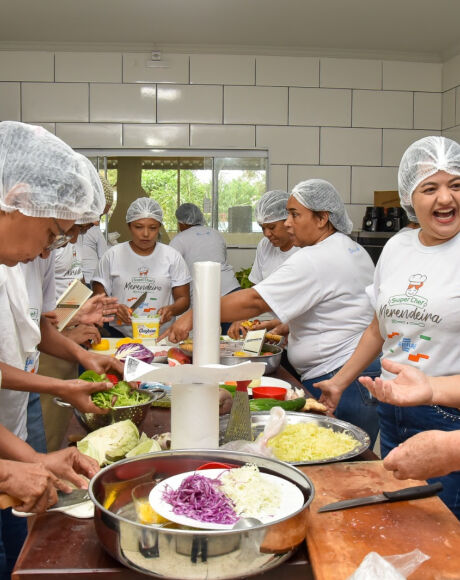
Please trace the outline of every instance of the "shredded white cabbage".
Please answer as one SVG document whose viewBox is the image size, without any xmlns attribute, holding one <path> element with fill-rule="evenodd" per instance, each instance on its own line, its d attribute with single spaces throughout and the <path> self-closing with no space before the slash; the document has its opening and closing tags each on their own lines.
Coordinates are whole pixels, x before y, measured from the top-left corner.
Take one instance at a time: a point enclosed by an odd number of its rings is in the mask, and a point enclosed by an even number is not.
<svg viewBox="0 0 460 580">
<path fill-rule="evenodd" d="M 311 461 L 336 457 L 346 453 L 352 450 L 359 444 L 357 440 L 349 434 L 336 432 L 328 428 L 318 426 L 312 423 L 300 423 L 289 425 L 278 435 L 269 440 L 268 445 L 273 451 L 276 457 L 281 460 L 293 462 L 300 461 Z"/>
<path fill-rule="evenodd" d="M 221 484 L 219 488 L 223 493 L 233 501 L 237 515 L 247 517 L 257 517 L 275 514 L 281 503 L 281 492 L 279 486 L 262 478 L 258 468 L 255 464 L 247 464 L 242 467 L 231 469 L 219 477 Z"/>
</svg>

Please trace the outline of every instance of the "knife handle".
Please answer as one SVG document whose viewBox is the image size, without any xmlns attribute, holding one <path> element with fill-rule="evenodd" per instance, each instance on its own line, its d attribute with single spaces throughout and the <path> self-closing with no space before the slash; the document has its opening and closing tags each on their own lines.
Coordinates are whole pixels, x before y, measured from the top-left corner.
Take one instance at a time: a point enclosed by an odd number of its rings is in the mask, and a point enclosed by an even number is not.
<svg viewBox="0 0 460 580">
<path fill-rule="evenodd" d="M 437 483 L 427 485 L 417 486 L 406 488 L 396 491 L 391 492 L 383 491 L 383 495 L 387 498 L 389 502 L 401 501 L 422 498 L 429 497 L 434 495 L 442 491 L 443 487 L 442 482 L 435 482 Z"/>
<path fill-rule="evenodd" d="M 0 493 L 0 509 L 5 509 L 11 507 L 15 507 L 21 505 L 22 501 L 19 499 L 4 493 Z"/>
</svg>

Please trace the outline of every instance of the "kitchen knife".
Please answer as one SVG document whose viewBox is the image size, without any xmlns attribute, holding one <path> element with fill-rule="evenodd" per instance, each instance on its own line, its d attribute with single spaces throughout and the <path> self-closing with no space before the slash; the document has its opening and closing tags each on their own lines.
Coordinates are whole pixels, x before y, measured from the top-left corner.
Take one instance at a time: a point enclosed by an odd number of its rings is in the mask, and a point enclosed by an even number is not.
<svg viewBox="0 0 460 580">
<path fill-rule="evenodd" d="M 65 493 L 59 490 L 57 492 L 58 499 L 56 503 L 46 511 L 53 511 L 81 503 L 90 499 L 88 489 L 76 489 L 69 493 Z M 0 509 L 4 509 L 8 507 L 15 507 L 22 504 L 22 500 L 6 494 L 0 494 Z"/>
<path fill-rule="evenodd" d="M 411 487 L 392 492 L 384 491 L 380 494 L 369 496 L 345 500 L 328 504 L 318 509 L 318 512 L 325 512 L 341 510 L 361 506 L 389 502 L 405 501 L 410 500 L 429 497 L 441 492 L 443 488 L 442 482 L 437 482 L 433 484 Z"/>
<path fill-rule="evenodd" d="M 147 292 L 144 292 L 132 305 L 130 308 L 131 315 L 132 314 L 133 314 L 136 309 L 144 302 L 147 296 Z"/>
</svg>

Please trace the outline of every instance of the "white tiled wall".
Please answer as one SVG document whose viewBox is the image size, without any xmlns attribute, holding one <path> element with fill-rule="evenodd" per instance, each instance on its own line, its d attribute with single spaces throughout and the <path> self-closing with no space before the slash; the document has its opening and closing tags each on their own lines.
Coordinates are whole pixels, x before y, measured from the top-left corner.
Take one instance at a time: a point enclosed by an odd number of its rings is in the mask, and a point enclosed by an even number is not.
<svg viewBox="0 0 460 580">
<path fill-rule="evenodd" d="M 338 189 L 347 205 L 356 227 L 360 226 L 366 205 L 373 204 L 373 191 L 397 189 L 397 166 L 404 150 L 412 141 L 429 134 L 444 134 L 458 139 L 460 135 L 460 55 L 444 63 L 429 63 L 317 57 L 199 54 L 162 54 L 162 67 L 147 67 L 151 53 L 11 51 L 0 51 L 0 120 L 9 119 L 41 124 L 76 148 L 265 148 L 269 150 L 271 188 L 290 188 L 302 180 L 318 176 L 331 181 Z"/>
</svg>

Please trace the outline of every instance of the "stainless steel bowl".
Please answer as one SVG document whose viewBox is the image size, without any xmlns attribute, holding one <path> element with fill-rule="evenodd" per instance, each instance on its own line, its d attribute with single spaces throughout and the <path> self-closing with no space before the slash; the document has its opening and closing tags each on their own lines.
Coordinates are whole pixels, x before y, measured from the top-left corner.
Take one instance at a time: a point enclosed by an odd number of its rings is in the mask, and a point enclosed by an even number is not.
<svg viewBox="0 0 460 580">
<path fill-rule="evenodd" d="M 263 351 L 273 353 L 269 355 L 255 356 L 240 357 L 242 356 L 233 356 L 234 351 L 241 351 L 243 346 L 243 342 L 239 341 L 235 342 L 224 343 L 221 345 L 220 358 L 220 363 L 229 366 L 239 364 L 246 361 L 257 362 L 262 362 L 266 363 L 264 375 L 268 375 L 273 373 L 278 369 L 280 365 L 283 348 L 275 345 L 264 344 Z"/>
<path fill-rule="evenodd" d="M 222 580 L 252 576 L 274 567 L 289 558 L 297 546 L 304 541 L 308 506 L 315 495 L 312 481 L 298 469 L 288 464 L 270 459 L 237 452 L 203 449 L 160 452 L 118 462 L 102 470 L 92 479 L 89 489 L 90 496 L 95 505 L 95 527 L 101 544 L 108 553 L 123 564 L 139 572 L 156 577 L 181 580 L 197 579 Z M 283 477 L 297 486 L 304 495 L 304 504 L 298 511 L 274 523 L 261 525 L 250 529 L 217 531 L 179 527 L 165 527 L 137 523 L 131 493 L 134 486 L 145 481 L 160 481 L 168 477 L 193 470 L 205 463 L 216 461 L 236 464 L 255 463 L 261 471 Z"/>
<path fill-rule="evenodd" d="M 345 454 L 339 455 L 325 459 L 310 461 L 307 460 L 288 463 L 295 465 L 311 465 L 343 461 L 358 456 L 369 448 L 370 444 L 370 438 L 368 434 L 358 427 L 350 423 L 331 417 L 315 414 L 295 412 L 286 412 L 288 424 L 307 423 L 313 423 L 321 427 L 329 428 L 338 433 L 346 433 L 357 439 L 358 445 L 352 450 Z M 270 412 L 251 412 L 251 420 L 254 439 L 263 431 L 270 417 Z M 219 429 L 220 435 L 220 443 L 222 446 L 229 418 L 229 415 L 223 415 L 220 419 Z"/>
<path fill-rule="evenodd" d="M 142 392 L 149 396 L 145 402 L 137 405 L 115 407 L 105 414 L 88 413 L 84 413 L 75 408 L 73 408 L 75 415 L 82 426 L 88 431 L 93 431 L 102 427 L 121 421 L 129 419 L 138 426 L 142 423 L 146 416 L 149 408 L 154 401 L 164 396 L 165 392 L 164 389 L 143 389 Z M 69 408 L 73 406 L 65 402 L 58 398 L 53 399 L 58 406 Z"/>
</svg>

